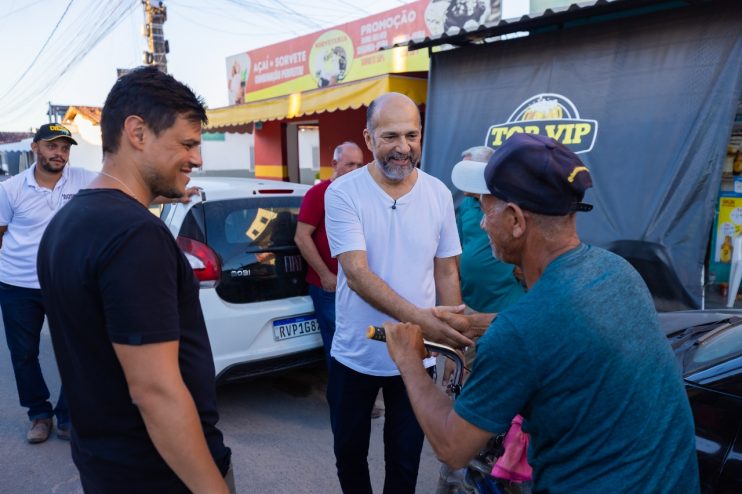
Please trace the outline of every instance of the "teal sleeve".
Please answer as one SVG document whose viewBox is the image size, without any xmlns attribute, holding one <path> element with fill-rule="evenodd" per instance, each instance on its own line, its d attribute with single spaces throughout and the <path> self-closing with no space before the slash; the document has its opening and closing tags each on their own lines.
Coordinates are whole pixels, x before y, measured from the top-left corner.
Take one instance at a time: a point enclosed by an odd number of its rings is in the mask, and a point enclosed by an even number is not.
<svg viewBox="0 0 742 494">
<path fill-rule="evenodd" d="M 464 239 L 462 226 L 461 215 L 461 210 L 457 208 L 456 213 L 456 222 L 459 238 L 463 249 L 464 243 Z"/>
<path fill-rule="evenodd" d="M 537 378 L 534 374 L 534 364 L 525 343 L 518 333 L 516 327 L 503 315 L 496 318 L 477 344 L 477 352 L 471 374 L 454 406 L 456 413 L 469 423 L 494 434 L 507 431 L 514 416 L 522 412 L 536 388 Z"/>
</svg>

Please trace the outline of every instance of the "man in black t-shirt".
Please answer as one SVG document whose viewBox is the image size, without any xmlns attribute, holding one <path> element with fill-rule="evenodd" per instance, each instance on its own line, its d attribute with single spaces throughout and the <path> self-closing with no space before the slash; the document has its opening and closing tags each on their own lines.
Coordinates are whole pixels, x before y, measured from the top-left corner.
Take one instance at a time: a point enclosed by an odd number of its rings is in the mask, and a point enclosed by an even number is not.
<svg viewBox="0 0 742 494">
<path fill-rule="evenodd" d="M 72 453 L 85 492 L 116 493 L 206 492 L 225 493 L 234 490 L 230 453 L 218 429 L 213 358 L 200 306 L 197 280 L 170 232 L 146 207 L 155 196 L 182 197 L 192 168 L 201 166 L 201 125 L 207 121 L 203 105 L 189 88 L 150 66 L 134 70 L 117 81 L 107 98 L 101 120 L 104 160 L 102 175 L 75 196 L 53 219 L 42 238 L 38 259 L 38 272 L 61 378 L 68 396 L 72 429 Z"/>
</svg>

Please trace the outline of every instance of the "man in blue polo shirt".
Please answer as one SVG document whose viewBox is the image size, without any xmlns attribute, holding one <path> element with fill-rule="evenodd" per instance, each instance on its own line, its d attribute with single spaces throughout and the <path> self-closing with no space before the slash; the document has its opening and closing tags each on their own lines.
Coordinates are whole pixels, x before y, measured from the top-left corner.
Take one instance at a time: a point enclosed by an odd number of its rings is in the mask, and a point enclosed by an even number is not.
<svg viewBox="0 0 742 494">
<path fill-rule="evenodd" d="M 488 233 L 494 256 L 521 267 L 529 290 L 519 301 L 497 314 L 464 315 L 439 312 L 439 316 L 459 330 L 487 329 L 477 343 L 477 355 L 470 377 L 455 405 L 433 384 L 420 363 L 421 329 L 413 324 L 387 324 L 388 351 L 399 368 L 417 418 L 438 457 L 454 468 L 464 466 L 487 442 L 492 434 L 505 432 L 516 414 L 524 416 L 523 431 L 530 433 L 528 459 L 533 469 L 534 492 L 551 494 L 609 492 L 636 493 L 698 493 L 699 485 L 693 422 L 677 363 L 661 330 L 649 291 L 637 272 L 620 256 L 581 242 L 575 228 L 575 213 L 593 209 L 582 201 L 586 189 L 592 186 L 591 173 L 573 152 L 555 140 L 540 135 L 516 134 L 500 147 L 487 164 L 463 161 L 454 168 L 451 181 L 462 191 L 479 194 L 485 217 L 481 225 Z"/>
<path fill-rule="evenodd" d="M 69 440 L 69 419 L 65 397 L 61 388 L 56 407 L 52 407 L 48 390 L 38 360 L 40 336 L 45 314 L 36 268 L 37 251 L 42 234 L 52 217 L 83 187 L 95 178 L 97 174 L 84 169 L 67 166 L 72 145 L 77 145 L 68 129 L 57 123 L 41 125 L 35 135 L 31 146 L 37 161 L 27 170 L 0 184 L 0 296 L 0 302 L 8 347 L 10 352 L 21 406 L 26 407 L 31 424 L 27 436 L 28 443 L 39 443 L 48 439 L 52 426 L 52 416 L 56 414 L 58 437 Z"/>
</svg>

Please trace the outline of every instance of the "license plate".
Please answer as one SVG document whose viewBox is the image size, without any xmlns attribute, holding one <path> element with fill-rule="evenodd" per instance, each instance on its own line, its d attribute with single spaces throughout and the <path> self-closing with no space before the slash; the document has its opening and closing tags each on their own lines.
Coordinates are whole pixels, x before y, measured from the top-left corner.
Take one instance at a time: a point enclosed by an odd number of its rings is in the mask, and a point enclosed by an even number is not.
<svg viewBox="0 0 742 494">
<path fill-rule="evenodd" d="M 319 325 L 317 319 L 312 315 L 277 320 L 273 322 L 274 341 L 279 341 L 302 336 L 319 333 Z"/>
</svg>

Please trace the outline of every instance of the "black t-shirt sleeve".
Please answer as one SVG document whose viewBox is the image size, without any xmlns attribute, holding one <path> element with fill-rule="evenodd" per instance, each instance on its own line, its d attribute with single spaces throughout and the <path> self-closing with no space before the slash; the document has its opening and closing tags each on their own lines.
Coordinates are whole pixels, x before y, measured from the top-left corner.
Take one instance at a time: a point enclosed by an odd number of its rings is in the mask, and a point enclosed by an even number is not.
<svg viewBox="0 0 742 494">
<path fill-rule="evenodd" d="M 180 336 L 180 326 L 177 296 L 178 248 L 171 235 L 164 227 L 153 222 L 136 225 L 124 233 L 113 244 L 108 254 L 103 255 L 104 261 L 100 266 L 98 279 L 107 331 L 113 343 L 136 345 L 178 340 Z"/>
</svg>

